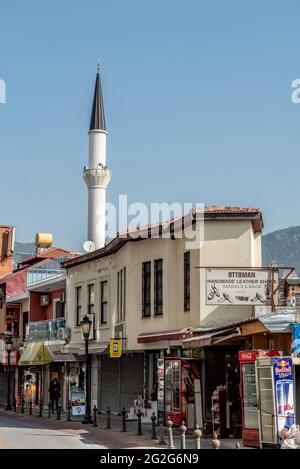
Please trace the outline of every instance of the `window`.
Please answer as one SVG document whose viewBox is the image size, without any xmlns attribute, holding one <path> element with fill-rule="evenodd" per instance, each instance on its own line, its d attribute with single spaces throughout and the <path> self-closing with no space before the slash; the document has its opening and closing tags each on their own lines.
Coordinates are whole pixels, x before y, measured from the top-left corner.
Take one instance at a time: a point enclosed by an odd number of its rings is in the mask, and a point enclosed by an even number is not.
<svg viewBox="0 0 300 469">
<path fill-rule="evenodd" d="M 65 303 L 59 299 L 55 299 L 57 300 L 54 300 L 54 319 L 64 318 L 65 316 Z"/>
<path fill-rule="evenodd" d="M 107 324 L 108 320 L 108 281 L 101 281 L 100 284 L 100 322 L 102 325 Z"/>
<path fill-rule="evenodd" d="M 28 311 L 24 312 L 23 313 L 23 339 L 25 339 L 26 335 L 26 327 L 28 323 L 28 319 L 29 315 L 28 316 Z"/>
<path fill-rule="evenodd" d="M 88 314 L 94 314 L 94 284 L 89 284 L 88 287 Z"/>
<path fill-rule="evenodd" d="M 82 286 L 78 286 L 77 288 L 76 286 L 76 325 L 80 325 L 80 322 L 82 314 Z"/>
<path fill-rule="evenodd" d="M 189 251 L 184 253 L 184 311 L 189 311 L 190 309 L 190 253 Z"/>
<path fill-rule="evenodd" d="M 163 261 L 164 260 L 160 259 L 154 261 L 154 316 L 158 316 L 163 314 Z"/>
<path fill-rule="evenodd" d="M 148 262 L 144 262 L 142 265 L 142 316 L 145 317 L 150 317 L 151 315 L 151 263 L 149 260 Z"/>
<path fill-rule="evenodd" d="M 126 267 L 125 267 L 117 273 L 117 322 L 120 322 L 125 320 L 126 307 Z"/>
</svg>

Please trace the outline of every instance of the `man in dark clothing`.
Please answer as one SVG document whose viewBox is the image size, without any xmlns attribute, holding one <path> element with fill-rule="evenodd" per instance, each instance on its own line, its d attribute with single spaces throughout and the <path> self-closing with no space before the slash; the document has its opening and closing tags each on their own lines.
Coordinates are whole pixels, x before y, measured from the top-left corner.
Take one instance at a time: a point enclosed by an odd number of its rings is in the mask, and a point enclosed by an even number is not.
<svg viewBox="0 0 300 469">
<path fill-rule="evenodd" d="M 54 404 L 55 402 L 56 411 L 58 408 L 58 402 L 60 395 L 60 385 L 57 379 L 55 378 L 51 381 L 49 391 L 50 395 L 51 405 L 52 412 L 54 413 Z"/>
</svg>

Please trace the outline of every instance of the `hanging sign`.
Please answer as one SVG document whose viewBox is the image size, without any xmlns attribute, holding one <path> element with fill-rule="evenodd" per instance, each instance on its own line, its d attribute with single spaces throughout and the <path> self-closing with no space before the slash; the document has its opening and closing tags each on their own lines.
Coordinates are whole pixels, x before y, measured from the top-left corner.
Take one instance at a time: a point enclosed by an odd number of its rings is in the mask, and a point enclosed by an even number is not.
<svg viewBox="0 0 300 469">
<path fill-rule="evenodd" d="M 206 269 L 206 305 L 240 305 L 263 306 L 272 305 L 272 290 L 275 291 L 278 286 L 278 271 L 272 271 L 269 269 L 223 269 L 218 268 L 214 269 Z M 277 303 L 277 298 L 274 298 L 275 303 Z"/>
<path fill-rule="evenodd" d="M 120 358 L 122 354 L 122 339 L 111 339 L 110 344 L 110 358 Z"/>
</svg>

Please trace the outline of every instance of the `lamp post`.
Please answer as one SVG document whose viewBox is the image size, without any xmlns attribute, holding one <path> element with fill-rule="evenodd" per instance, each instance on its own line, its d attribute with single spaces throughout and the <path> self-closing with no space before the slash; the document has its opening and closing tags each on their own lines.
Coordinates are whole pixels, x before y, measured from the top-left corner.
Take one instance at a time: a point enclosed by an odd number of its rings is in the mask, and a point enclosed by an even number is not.
<svg viewBox="0 0 300 469">
<path fill-rule="evenodd" d="M 11 404 L 10 401 L 10 356 L 12 349 L 13 343 L 11 338 L 9 336 L 6 340 L 5 344 L 5 348 L 7 353 L 7 363 L 8 367 L 7 378 L 7 404 L 5 408 L 5 410 L 12 410 Z"/>
<path fill-rule="evenodd" d="M 86 394 L 85 411 L 85 415 L 82 421 L 83 425 L 84 424 L 94 423 L 91 416 L 90 395 L 90 382 L 89 363 L 88 342 L 92 324 L 92 322 L 86 314 L 80 323 L 85 342 L 85 361 L 86 365 L 85 380 Z"/>
</svg>

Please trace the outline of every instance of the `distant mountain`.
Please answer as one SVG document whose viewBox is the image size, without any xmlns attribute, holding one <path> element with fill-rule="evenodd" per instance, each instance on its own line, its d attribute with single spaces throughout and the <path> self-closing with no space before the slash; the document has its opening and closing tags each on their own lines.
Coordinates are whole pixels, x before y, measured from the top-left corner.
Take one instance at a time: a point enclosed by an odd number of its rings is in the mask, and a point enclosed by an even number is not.
<svg viewBox="0 0 300 469">
<path fill-rule="evenodd" d="M 295 267 L 297 275 L 300 277 L 300 225 L 272 232 L 263 236 L 262 241 L 263 265 L 267 266 L 273 263 L 283 266 L 288 266 Z"/>
<path fill-rule="evenodd" d="M 35 251 L 35 244 L 33 243 L 25 243 L 15 242 L 14 248 L 14 252 L 13 257 L 15 266 L 18 262 L 19 262 L 33 254 Z"/>
</svg>

